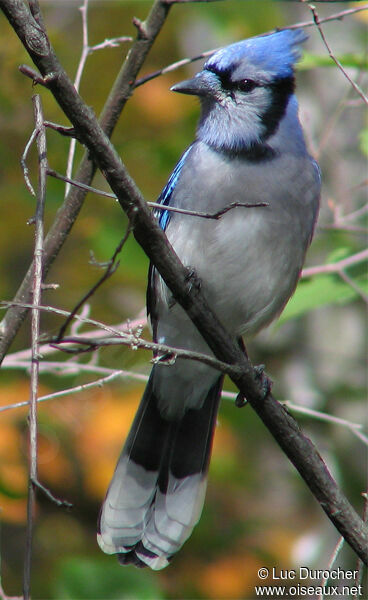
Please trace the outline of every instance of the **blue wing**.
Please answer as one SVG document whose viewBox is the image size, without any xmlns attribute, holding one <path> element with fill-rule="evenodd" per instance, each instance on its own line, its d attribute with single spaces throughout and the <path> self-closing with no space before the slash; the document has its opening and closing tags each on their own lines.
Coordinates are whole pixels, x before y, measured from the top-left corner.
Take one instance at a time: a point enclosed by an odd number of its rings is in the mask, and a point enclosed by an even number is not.
<svg viewBox="0 0 368 600">
<path fill-rule="evenodd" d="M 171 174 L 166 185 L 163 189 L 157 201 L 164 206 L 168 206 L 173 192 L 179 179 L 181 170 L 188 154 L 193 146 L 191 145 L 182 156 Z M 148 283 L 146 299 L 147 305 L 147 315 L 150 316 L 153 332 L 154 340 L 156 336 L 155 333 L 157 318 L 155 307 L 155 300 L 154 281 L 155 269 L 154 265 L 150 263 L 148 275 Z M 160 227 L 165 230 L 169 222 L 172 211 L 155 208 L 153 213 L 158 219 Z"/>
<path fill-rule="evenodd" d="M 158 203 L 166 206 L 170 204 L 170 200 L 173 192 L 179 179 L 181 170 L 183 166 L 187 156 L 193 146 L 191 145 L 182 156 L 179 161 L 176 165 L 166 185 L 163 189 L 158 199 Z M 154 213 L 158 218 L 160 227 L 165 230 L 167 226 L 170 219 L 170 211 L 166 210 L 156 209 L 155 208 Z"/>
</svg>

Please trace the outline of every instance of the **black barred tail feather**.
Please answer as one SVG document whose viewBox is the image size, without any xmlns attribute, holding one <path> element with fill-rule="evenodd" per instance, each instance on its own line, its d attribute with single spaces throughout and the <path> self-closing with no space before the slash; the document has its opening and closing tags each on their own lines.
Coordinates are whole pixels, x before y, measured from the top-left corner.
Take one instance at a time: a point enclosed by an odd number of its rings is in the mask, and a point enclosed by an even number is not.
<svg viewBox="0 0 368 600">
<path fill-rule="evenodd" d="M 190 535 L 200 516 L 203 507 L 212 442 L 223 379 L 219 378 L 209 391 L 201 408 L 187 410 L 181 419 L 169 421 L 161 416 L 153 390 L 152 373 L 128 437 L 120 457 L 100 514 L 98 540 L 103 551 L 110 554 L 118 554 L 120 564 L 133 564 L 139 567 L 148 566 L 155 570 L 164 568 Z M 174 393 L 180 395 L 180 388 Z"/>
</svg>

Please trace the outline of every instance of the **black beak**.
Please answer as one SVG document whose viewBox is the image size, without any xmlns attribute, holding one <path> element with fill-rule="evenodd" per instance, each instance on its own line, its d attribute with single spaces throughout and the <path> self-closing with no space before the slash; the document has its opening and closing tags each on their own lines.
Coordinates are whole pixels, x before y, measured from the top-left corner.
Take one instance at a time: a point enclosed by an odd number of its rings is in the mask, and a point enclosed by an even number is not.
<svg viewBox="0 0 368 600">
<path fill-rule="evenodd" d="M 192 95 L 202 96 L 209 95 L 213 91 L 213 87 L 211 85 L 211 81 L 213 78 L 213 74 L 205 70 L 198 73 L 195 77 L 191 79 L 185 80 L 176 84 L 169 89 L 172 91 Z"/>
</svg>

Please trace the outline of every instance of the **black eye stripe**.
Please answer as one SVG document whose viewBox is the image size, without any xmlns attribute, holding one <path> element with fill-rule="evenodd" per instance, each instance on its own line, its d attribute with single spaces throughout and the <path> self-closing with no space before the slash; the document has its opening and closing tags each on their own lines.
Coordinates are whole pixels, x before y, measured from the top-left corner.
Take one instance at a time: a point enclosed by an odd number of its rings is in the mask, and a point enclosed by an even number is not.
<svg viewBox="0 0 368 600">
<path fill-rule="evenodd" d="M 245 79 L 237 81 L 232 81 L 229 74 L 225 72 L 219 72 L 213 67 L 210 66 L 206 69 L 216 74 L 221 81 L 222 86 L 225 90 L 232 91 L 240 91 L 246 93 L 250 93 L 254 89 L 260 85 L 260 84 L 250 79 Z"/>
</svg>

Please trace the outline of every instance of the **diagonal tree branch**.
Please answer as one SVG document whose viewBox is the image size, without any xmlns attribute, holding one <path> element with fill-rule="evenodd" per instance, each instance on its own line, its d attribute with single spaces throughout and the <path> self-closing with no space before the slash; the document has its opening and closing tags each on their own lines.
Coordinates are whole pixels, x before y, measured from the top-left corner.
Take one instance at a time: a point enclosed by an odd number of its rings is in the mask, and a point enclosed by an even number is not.
<svg viewBox="0 0 368 600">
<path fill-rule="evenodd" d="M 196 278 L 183 267 L 170 246 L 163 232 L 152 218 L 142 196 L 90 108 L 84 104 L 56 57 L 44 31 L 39 28 L 21 0 L 0 0 L 0 6 L 40 72 L 45 84 L 72 123 L 78 137 L 89 150 L 94 161 L 107 180 L 133 225 L 135 237 L 155 265 L 177 301 L 183 306 L 217 358 L 238 368 L 232 378 L 243 396 L 247 399 L 301 475 L 329 518 L 362 560 L 368 563 L 368 532 L 366 526 L 337 486 L 322 459 L 310 440 L 303 435 L 294 419 L 272 396 L 265 376 L 256 372 L 241 350 L 224 329 L 203 298 Z M 155 3 L 164 13 L 169 6 L 163 2 Z M 144 37 L 145 29 L 139 22 L 139 35 Z"/>
<path fill-rule="evenodd" d="M 111 136 L 126 102 L 132 94 L 135 80 L 159 32 L 164 24 L 170 8 L 159 0 L 155 0 L 149 14 L 138 30 L 137 37 L 116 79 L 100 116 L 100 124 L 107 136 Z M 44 246 L 43 275 L 44 279 L 63 245 L 83 205 L 87 191 L 82 189 L 72 188 L 68 194 L 63 204 L 59 209 L 55 219 L 45 239 Z M 0 325 L 0 365 L 28 312 L 27 308 L 13 305 L 8 311 Z M 96 166 L 90 158 L 90 154 L 86 151 L 75 176 L 76 180 L 85 184 L 90 184 L 96 171 Z M 33 262 L 29 268 L 13 300 L 19 303 L 31 303 L 33 267 Z M 24 20 L 30 19 L 34 27 L 26 28 L 24 35 L 32 35 L 32 30 L 36 31 L 36 38 L 42 36 L 44 44 L 48 44 L 47 39 L 22 0 L 16 0 L 13 8 L 21 10 Z M 32 2 L 32 10 L 39 15 L 36 8 L 35 2 Z M 37 47 L 32 50 L 37 54 Z"/>
</svg>

